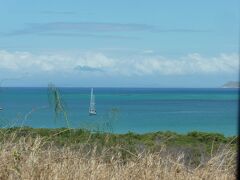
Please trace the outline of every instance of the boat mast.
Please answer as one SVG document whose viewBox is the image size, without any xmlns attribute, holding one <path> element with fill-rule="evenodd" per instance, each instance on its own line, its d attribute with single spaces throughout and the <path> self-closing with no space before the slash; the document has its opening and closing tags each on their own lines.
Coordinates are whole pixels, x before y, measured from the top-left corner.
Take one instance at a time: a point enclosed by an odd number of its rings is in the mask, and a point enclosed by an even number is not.
<svg viewBox="0 0 240 180">
<path fill-rule="evenodd" d="M 90 109 L 93 109 L 93 88 L 91 88 L 91 92 L 90 105 Z"/>
</svg>

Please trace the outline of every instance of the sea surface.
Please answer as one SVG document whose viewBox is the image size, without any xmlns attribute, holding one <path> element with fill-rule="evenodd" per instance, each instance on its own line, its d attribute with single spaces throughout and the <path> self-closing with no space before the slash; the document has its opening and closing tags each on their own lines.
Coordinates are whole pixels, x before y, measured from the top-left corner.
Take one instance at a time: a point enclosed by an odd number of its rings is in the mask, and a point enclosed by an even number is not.
<svg viewBox="0 0 240 180">
<path fill-rule="evenodd" d="M 88 112 L 90 96 L 90 88 L 59 88 L 65 112 L 67 113 L 67 120 L 71 128 L 86 128 L 99 131 L 110 131 L 116 133 L 125 133 L 130 131 L 140 133 L 160 131 L 172 131 L 180 133 L 185 133 L 195 131 L 215 132 L 222 133 L 228 136 L 237 134 L 238 100 L 238 89 L 220 88 L 148 88 L 94 88 L 97 116 L 89 116 Z M 29 126 L 37 128 L 46 128 L 67 127 L 66 119 L 60 111 L 57 115 L 54 110 L 54 104 L 52 101 L 53 97 L 47 88 L 0 88 L 0 107 L 5 108 L 0 113 L 0 127 L 21 126 Z"/>
</svg>

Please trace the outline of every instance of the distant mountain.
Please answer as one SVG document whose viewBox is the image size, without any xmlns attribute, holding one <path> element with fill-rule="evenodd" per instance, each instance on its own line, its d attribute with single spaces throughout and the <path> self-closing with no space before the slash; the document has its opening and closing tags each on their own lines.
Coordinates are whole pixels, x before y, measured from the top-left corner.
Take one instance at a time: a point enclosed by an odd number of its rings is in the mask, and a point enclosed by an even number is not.
<svg viewBox="0 0 240 180">
<path fill-rule="evenodd" d="M 239 88 L 240 87 L 240 83 L 238 82 L 232 81 L 230 81 L 226 83 L 221 87 L 224 88 Z"/>
</svg>

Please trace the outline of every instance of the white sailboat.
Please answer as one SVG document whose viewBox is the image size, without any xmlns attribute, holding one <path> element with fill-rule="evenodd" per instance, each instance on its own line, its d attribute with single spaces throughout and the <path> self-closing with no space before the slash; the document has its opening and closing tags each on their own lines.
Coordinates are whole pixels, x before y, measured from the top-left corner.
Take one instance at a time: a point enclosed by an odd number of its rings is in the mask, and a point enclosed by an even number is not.
<svg viewBox="0 0 240 180">
<path fill-rule="evenodd" d="M 95 101 L 95 96 L 93 94 L 93 88 L 91 88 L 91 93 L 90 104 L 89 111 L 89 115 L 96 115 Z"/>
</svg>

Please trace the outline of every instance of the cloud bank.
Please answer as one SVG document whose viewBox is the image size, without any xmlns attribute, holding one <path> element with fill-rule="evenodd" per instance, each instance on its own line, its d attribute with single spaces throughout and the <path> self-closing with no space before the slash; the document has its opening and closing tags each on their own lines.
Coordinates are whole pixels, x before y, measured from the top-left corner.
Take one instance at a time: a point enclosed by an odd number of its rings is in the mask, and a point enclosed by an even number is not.
<svg viewBox="0 0 240 180">
<path fill-rule="evenodd" d="M 26 72 L 30 74 L 51 74 L 64 73 L 70 76 L 76 73 L 89 73 L 90 76 L 93 73 L 100 75 L 123 76 L 142 76 L 153 75 L 157 76 L 162 75 L 167 76 L 201 74 L 223 74 L 221 73 L 229 74 L 238 73 L 239 69 L 238 54 L 223 54 L 213 57 L 206 57 L 196 53 L 189 54 L 185 56 L 177 58 L 170 58 L 156 55 L 146 54 L 145 55 L 137 54 L 132 56 L 121 58 L 112 57 L 100 52 L 86 52 L 76 55 L 60 53 L 48 53 L 36 54 L 29 52 L 12 52 L 4 50 L 0 50 L 0 76 L 2 71 L 3 72 L 13 73 Z"/>
</svg>

